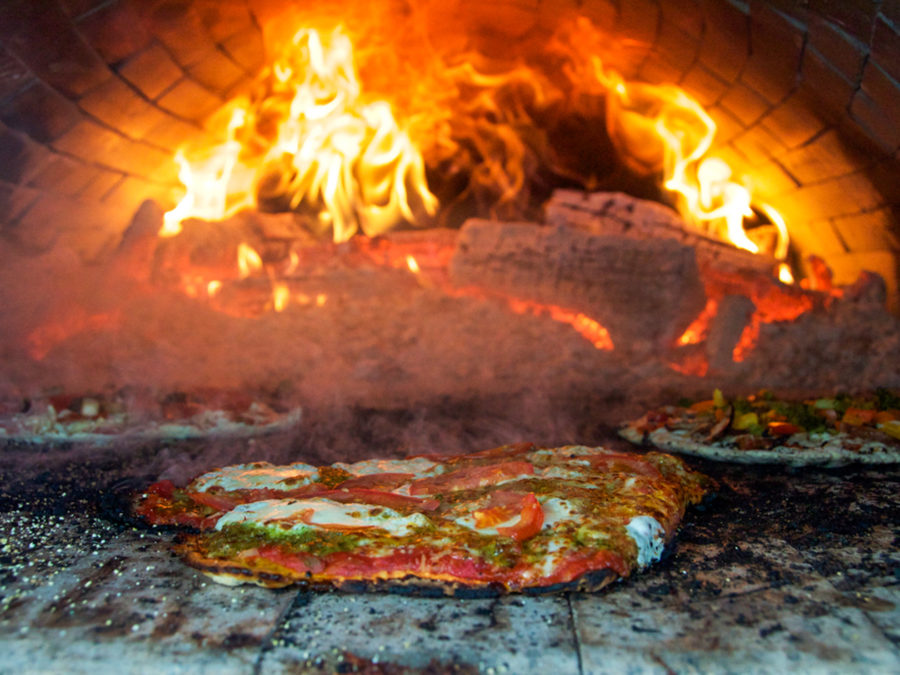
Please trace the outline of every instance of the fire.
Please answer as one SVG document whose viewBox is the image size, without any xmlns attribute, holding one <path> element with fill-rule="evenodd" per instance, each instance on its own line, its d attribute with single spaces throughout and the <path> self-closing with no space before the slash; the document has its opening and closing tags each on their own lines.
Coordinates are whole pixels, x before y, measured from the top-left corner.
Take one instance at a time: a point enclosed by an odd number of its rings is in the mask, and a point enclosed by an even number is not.
<svg viewBox="0 0 900 675">
<path fill-rule="evenodd" d="M 311 212 L 315 229 L 331 229 L 335 241 L 347 241 L 358 229 L 371 237 L 404 222 L 416 222 L 417 210 L 433 215 L 438 203 L 427 187 L 423 156 L 394 118 L 390 105 L 384 101 L 365 101 L 358 77 L 350 38 L 339 27 L 327 36 L 307 27 L 297 31 L 289 45 L 260 76 L 255 94 L 236 98 L 217 114 L 217 119 L 227 119 L 224 141 L 213 147 L 179 152 L 176 158 L 187 194 L 166 217 L 162 236 L 178 235 L 184 219 L 222 220 L 245 208 L 258 207 L 261 202 Z"/>
<path fill-rule="evenodd" d="M 216 144 L 182 148 L 175 157 L 186 195 L 166 217 L 161 236 L 176 236 L 188 218 L 219 222 L 242 210 L 293 211 L 307 232 L 317 236 L 327 233 L 339 244 L 360 233 L 365 241 L 400 225 L 458 224 L 459 214 L 531 218 L 547 184 L 547 171 L 566 184 L 579 181 L 587 190 L 602 176 L 602 168 L 568 164 L 555 147 L 567 119 L 594 121 L 628 168 L 641 175 L 656 176 L 689 225 L 751 252 L 766 253 L 779 263 L 778 278 L 786 285 L 794 282 L 787 260 L 790 246 L 787 224 L 776 209 L 753 196 L 751 180 L 714 154 L 716 123 L 703 107 L 678 86 L 631 81 L 606 64 L 605 37 L 586 18 L 562 25 L 538 58 L 497 61 L 476 53 L 441 53 L 418 34 L 384 35 L 369 41 L 361 34 L 358 50 L 343 26 L 323 32 L 306 26 L 296 30 L 261 72 L 250 91 L 229 101 L 206 125 Z M 299 293 L 286 282 L 304 263 L 292 245 L 281 260 L 264 259 L 250 243 L 240 243 L 237 254 L 237 279 L 269 280 L 269 310 L 283 311 L 292 304 L 321 306 L 325 301 Z M 558 308 L 529 308 L 570 324 L 600 349 L 613 348 L 605 329 L 589 317 Z M 679 346 L 702 343 L 716 307 L 713 294 L 707 308 L 678 341 Z M 189 283 L 191 295 L 226 302 L 223 281 L 199 278 Z M 425 274 L 410 254 L 391 263 L 409 269 L 425 288 L 433 287 L 436 267 L 427 260 Z M 772 244 L 763 244 L 754 228 L 762 223 Z"/>
<path fill-rule="evenodd" d="M 641 174 L 661 170 L 663 187 L 679 196 L 678 208 L 687 222 L 737 247 L 756 253 L 760 252 L 759 246 L 749 237 L 745 229 L 746 220 L 757 218 L 757 211 L 764 214 L 777 230 L 777 242 L 772 255 L 781 262 L 780 278 L 787 283 L 793 282 L 785 262 L 789 247 L 787 227 L 781 215 L 771 205 L 755 202 L 748 187 L 734 180 L 733 169 L 722 159 L 708 155 L 718 127 L 700 104 L 678 87 L 625 81 L 615 72 L 606 72 L 599 59 L 594 58 L 593 63 L 599 81 L 607 84 L 607 120 L 610 137 L 631 168 Z"/>
</svg>

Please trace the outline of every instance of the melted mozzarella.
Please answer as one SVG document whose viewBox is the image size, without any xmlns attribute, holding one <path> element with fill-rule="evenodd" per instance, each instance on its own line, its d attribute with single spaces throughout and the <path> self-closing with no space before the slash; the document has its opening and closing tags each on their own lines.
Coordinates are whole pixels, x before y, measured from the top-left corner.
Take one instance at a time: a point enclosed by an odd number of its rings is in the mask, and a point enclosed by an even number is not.
<svg viewBox="0 0 900 675">
<path fill-rule="evenodd" d="M 459 525 L 483 535 L 499 535 L 498 528 L 512 527 L 518 524 L 521 519 L 521 514 L 517 514 L 511 518 L 492 527 L 486 527 L 478 528 L 473 514 L 467 514 L 453 520 Z"/>
<path fill-rule="evenodd" d="M 329 525 L 352 528 L 375 527 L 386 531 L 394 536 L 405 536 L 429 524 L 428 518 L 420 513 L 403 515 L 390 508 L 363 504 L 345 504 L 322 498 L 303 500 L 288 499 L 282 500 L 267 500 L 240 505 L 220 518 L 215 526 L 218 531 L 228 525 L 249 524 L 272 528 L 279 532 L 301 531 L 312 528 L 328 529 Z"/>
<path fill-rule="evenodd" d="M 192 489 L 199 491 L 206 491 L 212 487 L 217 486 L 227 491 L 235 490 L 268 488 L 275 489 L 288 489 L 301 486 L 315 481 L 318 476 L 317 468 L 311 465 L 300 463 L 282 466 L 276 466 L 263 461 L 254 463 L 230 466 L 203 475 L 192 481 Z"/>
<path fill-rule="evenodd" d="M 542 503 L 544 518 L 543 529 L 551 528 L 563 522 L 578 520 L 580 516 L 578 507 L 575 503 L 562 499 L 553 497 L 548 499 Z"/>
<path fill-rule="evenodd" d="M 573 468 L 565 466 L 554 465 L 549 467 L 535 468 L 535 474 L 542 478 L 562 480 L 577 481 L 583 483 L 579 486 L 590 489 L 594 489 L 600 486 L 589 481 L 583 468 Z"/>
<path fill-rule="evenodd" d="M 356 462 L 351 464 L 337 462 L 334 467 L 342 469 L 356 476 L 368 475 L 382 473 L 407 473 L 414 474 L 416 478 L 434 475 L 443 471 L 443 465 L 423 457 L 418 457 L 407 459 L 375 459 Z"/>
<path fill-rule="evenodd" d="M 634 516 L 626 526 L 626 530 L 631 538 L 635 541 L 638 549 L 638 555 L 637 562 L 640 567 L 644 567 L 660 559 L 665 545 L 664 530 L 658 521 L 650 516 Z"/>
</svg>

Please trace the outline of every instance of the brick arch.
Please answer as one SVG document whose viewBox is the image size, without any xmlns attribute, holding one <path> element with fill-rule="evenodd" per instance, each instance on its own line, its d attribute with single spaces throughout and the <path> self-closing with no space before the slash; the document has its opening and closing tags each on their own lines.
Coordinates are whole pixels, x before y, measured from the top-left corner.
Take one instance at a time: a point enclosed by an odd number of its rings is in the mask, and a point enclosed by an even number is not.
<svg viewBox="0 0 900 675">
<path fill-rule="evenodd" d="M 898 237 L 900 118 L 900 3 L 869 0 L 843 4 L 824 0 L 499 0 L 493 3 L 458 0 L 440 4 L 439 20 L 458 23 L 484 44 L 500 35 L 507 43 L 546 30 L 562 17 L 582 13 L 629 45 L 614 65 L 628 78 L 679 84 L 705 105 L 719 126 L 715 151 L 750 179 L 760 196 L 783 211 L 801 252 L 825 256 L 841 281 L 851 281 L 862 268 L 881 272 L 896 294 Z M 175 180 L 171 154 L 181 143 L 202 133 L 203 118 L 248 82 L 263 62 L 262 24 L 278 10 L 280 0 L 9 0 L 0 6 L 0 148 L 6 160 L 0 168 L 0 223 L 4 237 L 28 251 L 42 251 L 62 241 L 90 259 L 112 246 L 142 198 L 172 199 Z M 402 0 L 385 0 L 403 12 Z M 340 11 L 341 3 L 326 3 L 330 11 Z"/>
</svg>

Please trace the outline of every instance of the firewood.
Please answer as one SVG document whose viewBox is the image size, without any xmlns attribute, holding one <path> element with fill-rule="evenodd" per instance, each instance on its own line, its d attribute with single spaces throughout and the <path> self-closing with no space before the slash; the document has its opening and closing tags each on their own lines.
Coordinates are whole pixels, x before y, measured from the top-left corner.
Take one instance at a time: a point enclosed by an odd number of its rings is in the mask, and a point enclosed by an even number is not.
<svg viewBox="0 0 900 675">
<path fill-rule="evenodd" d="M 770 274 L 776 269 L 777 262 L 774 258 L 740 249 L 687 226 L 684 220 L 673 210 L 659 203 L 638 199 L 622 193 L 588 193 L 570 190 L 557 190 L 546 207 L 546 223 L 553 225 L 566 225 L 597 234 L 619 235 L 639 239 L 667 238 L 695 247 L 699 268 L 713 267 L 730 271 L 740 271 L 745 270 Z"/>
<path fill-rule="evenodd" d="M 748 324 L 756 308 L 754 303 L 748 298 L 742 295 L 726 295 L 719 301 L 717 311 L 711 323 L 709 332 L 706 342 L 706 349 L 710 371 L 714 373 L 726 371 L 733 365 L 733 351 L 745 328 Z"/>
<path fill-rule="evenodd" d="M 637 239 L 619 234 L 595 234 L 578 228 L 563 226 L 543 226 L 527 223 L 503 223 L 471 218 L 462 228 L 450 268 L 450 280 L 457 286 L 475 286 L 527 300 L 554 305 L 585 314 L 605 326 L 618 349 L 641 353 L 667 347 L 680 335 L 705 305 L 705 296 L 693 249 L 671 238 Z"/>
</svg>

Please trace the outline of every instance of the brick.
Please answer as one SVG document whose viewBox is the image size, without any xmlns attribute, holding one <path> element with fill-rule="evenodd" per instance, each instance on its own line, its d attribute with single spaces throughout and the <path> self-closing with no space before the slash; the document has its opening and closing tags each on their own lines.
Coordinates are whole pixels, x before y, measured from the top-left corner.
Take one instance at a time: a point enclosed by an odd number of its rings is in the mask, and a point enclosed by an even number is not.
<svg viewBox="0 0 900 675">
<path fill-rule="evenodd" d="M 730 112 L 745 126 L 749 127 L 762 117 L 770 108 L 769 102 L 745 85 L 738 82 L 729 88 L 719 101 L 720 105 Z"/>
<path fill-rule="evenodd" d="M 766 200 L 775 200 L 779 196 L 791 193 L 800 185 L 775 158 L 768 162 L 754 166 L 753 170 L 747 177 L 747 181 L 754 194 L 759 194 Z"/>
<path fill-rule="evenodd" d="M 0 43 L 0 99 L 3 99 L 28 86 L 35 80 L 31 73 L 16 57 L 11 54 Z"/>
<path fill-rule="evenodd" d="M 589 3 L 580 2 L 580 13 L 587 18 L 596 26 L 602 30 L 611 31 L 615 24 L 618 11 L 616 3 L 611 0 L 597 0 Z M 553 6 L 551 2 L 543 2 L 542 5 Z"/>
<path fill-rule="evenodd" d="M 836 130 L 830 130 L 808 143 L 782 156 L 780 160 L 788 171 L 803 184 L 811 184 L 854 173 L 869 163 L 868 158 L 845 141 Z"/>
<path fill-rule="evenodd" d="M 879 190 L 882 196 L 882 203 L 887 204 L 896 205 L 900 204 L 900 181 L 897 180 L 897 176 L 900 175 L 900 162 L 890 156 L 881 158 L 878 162 L 867 168 L 866 174 L 871 183 Z"/>
<path fill-rule="evenodd" d="M 868 46 L 852 37 L 831 23 L 815 15 L 811 20 L 809 26 L 809 44 L 818 51 L 826 62 L 850 81 L 854 82 L 858 81 L 862 70 L 863 61 L 868 53 Z"/>
<path fill-rule="evenodd" d="M 179 65 L 186 68 L 201 62 L 212 52 L 216 51 L 216 46 L 191 14 L 191 18 L 181 23 L 170 24 L 163 27 L 157 27 L 154 33 L 158 39 L 166 48 L 170 54 Z"/>
<path fill-rule="evenodd" d="M 33 205 L 41 196 L 39 192 L 30 188 L 19 187 L 0 182 L 0 231 L 7 235 L 9 230 Z"/>
<path fill-rule="evenodd" d="M 802 68 L 803 86 L 803 91 L 816 101 L 816 109 L 819 115 L 830 121 L 836 121 L 843 118 L 852 101 L 856 86 L 831 66 L 814 48 L 809 47 L 805 50 Z"/>
<path fill-rule="evenodd" d="M 900 236 L 895 229 L 900 218 L 900 213 L 896 207 L 892 208 L 888 207 L 866 213 L 835 219 L 833 224 L 851 251 L 863 251 L 896 250 L 900 249 Z"/>
<path fill-rule="evenodd" d="M 683 77 L 683 71 L 675 68 L 671 62 L 662 55 L 652 54 L 646 58 L 641 66 L 637 79 L 654 84 L 668 84 L 677 82 Z"/>
<path fill-rule="evenodd" d="M 771 7 L 797 23 L 803 25 L 807 24 L 810 18 L 810 14 L 808 6 L 808 0 L 763 0 Z M 751 4 L 757 4 L 760 0 L 751 0 Z"/>
<path fill-rule="evenodd" d="M 190 77 L 212 91 L 216 92 L 220 95 L 223 95 L 245 77 L 245 72 L 220 51 L 214 51 L 204 60 L 188 69 Z"/>
<path fill-rule="evenodd" d="M 173 153 L 186 143 L 204 138 L 204 131 L 197 125 L 188 123 L 173 117 L 171 117 L 152 129 L 148 134 L 146 141 L 158 147 L 166 149 Z M 213 143 L 213 139 L 207 139 L 209 144 Z"/>
<path fill-rule="evenodd" d="M 700 44 L 699 38 L 689 35 L 674 24 L 663 22 L 660 28 L 654 51 L 657 54 L 674 68 L 680 70 L 682 73 L 686 71 L 697 61 Z"/>
<path fill-rule="evenodd" d="M 158 45 L 153 45 L 144 51 L 135 55 L 117 69 L 119 74 L 137 88 L 149 99 L 154 99 L 171 87 L 184 76 L 183 70 L 172 60 L 164 49 Z"/>
<path fill-rule="evenodd" d="M 882 16 L 895 25 L 900 25 L 900 0 L 883 0 L 880 9 L 880 15 Z"/>
<path fill-rule="evenodd" d="M 896 120 L 886 116 L 879 106 L 866 94 L 860 91 L 855 94 L 850 110 L 850 115 L 860 130 L 884 152 L 893 152 L 900 148 L 900 130 L 897 126 Z"/>
<path fill-rule="evenodd" d="M 118 172 L 101 169 L 97 169 L 93 179 L 82 191 L 78 196 L 80 200 L 91 201 L 100 201 L 110 193 L 117 184 L 124 179 L 124 175 Z"/>
<path fill-rule="evenodd" d="M 13 54 L 45 82 L 65 95 L 76 98 L 108 78 L 109 72 L 105 64 L 74 29 L 70 20 L 63 12 L 59 5 L 31 0 L 6 0 L 0 4 L 0 41 Z"/>
<path fill-rule="evenodd" d="M 811 255 L 817 255 L 826 259 L 846 253 L 846 247 L 829 220 L 812 221 L 804 219 L 801 213 L 798 218 L 793 216 L 788 208 L 788 203 L 783 203 L 780 212 L 786 220 L 791 240 L 795 248 L 802 252 L 804 257 Z"/>
<path fill-rule="evenodd" d="M 852 215 L 879 208 L 885 205 L 885 200 L 864 172 L 858 172 L 849 176 L 845 176 L 798 189 L 784 205 L 786 219 L 799 221 L 806 220 L 823 220 Z"/>
<path fill-rule="evenodd" d="M 616 25 L 616 35 L 642 44 L 652 46 L 656 45 L 660 10 L 658 4 L 652 0 L 631 0 L 620 3 L 618 18 Z"/>
<path fill-rule="evenodd" d="M 158 176 L 160 181 L 173 180 L 176 172 L 169 154 L 144 144 L 132 141 L 93 122 L 85 120 L 52 144 L 56 149 L 87 161 L 93 161 L 103 166 L 129 174 L 147 176 Z"/>
<path fill-rule="evenodd" d="M 65 12 L 70 16 L 76 18 L 93 10 L 107 3 L 109 0 L 59 0 L 60 4 Z"/>
<path fill-rule="evenodd" d="M 82 192 L 85 188 L 94 178 L 97 172 L 96 168 L 54 153 L 50 153 L 48 159 L 36 174 L 29 182 L 29 187 L 62 195 L 75 196 Z"/>
<path fill-rule="evenodd" d="M 145 28 L 137 11 L 127 3 L 118 2 L 103 6 L 81 18 L 77 23 L 77 29 L 108 64 L 114 64 L 144 49 L 150 42 L 152 38 L 150 34 Z"/>
<path fill-rule="evenodd" d="M 706 108 L 717 102 L 727 89 L 729 85 L 700 64 L 696 64 L 685 75 L 679 83 L 686 91 L 690 95 Z"/>
<path fill-rule="evenodd" d="M 197 7 L 200 22 L 205 28 L 212 40 L 218 43 L 236 34 L 254 26 L 254 21 L 247 6 L 240 2 L 217 2 L 213 3 L 204 3 Z"/>
<path fill-rule="evenodd" d="M 827 124 L 815 113 L 815 102 L 801 91 L 793 94 L 781 103 L 762 119 L 760 124 L 775 136 L 788 148 L 796 147 L 808 141 L 823 130 Z"/>
<path fill-rule="evenodd" d="M 880 0 L 809 0 L 809 7 L 812 13 L 816 14 L 836 24 L 853 37 L 868 44 L 874 19 Z"/>
<path fill-rule="evenodd" d="M 135 139 L 144 138 L 150 130 L 159 124 L 167 115 L 138 95 L 126 84 L 118 78 L 111 78 L 108 82 L 87 94 L 79 102 L 80 107 L 90 115 L 125 135 Z"/>
<path fill-rule="evenodd" d="M 173 208 L 177 203 L 180 195 L 176 196 L 176 192 L 181 192 L 180 188 L 170 185 L 163 185 L 133 177 L 127 177 L 120 181 L 116 185 L 104 198 L 104 202 L 111 206 L 115 206 L 123 210 L 133 214 L 145 199 L 154 199 L 165 209 Z"/>
<path fill-rule="evenodd" d="M 668 25 L 676 26 L 683 32 L 699 41 L 703 34 L 704 15 L 701 0 L 682 0 L 676 3 L 668 2 L 661 2 L 663 26 Z"/>
<path fill-rule="evenodd" d="M 755 166 L 764 164 L 784 150 L 778 139 L 773 136 L 763 127 L 755 127 L 733 138 L 731 143 L 742 155 L 746 157 L 751 166 Z"/>
<path fill-rule="evenodd" d="M 730 3 L 716 0 L 703 0 L 706 18 L 702 44 L 700 50 L 700 60 L 709 69 L 726 81 L 733 81 L 740 73 L 749 56 L 750 50 L 750 31 L 749 16 Z"/>
<path fill-rule="evenodd" d="M 872 38 L 872 50 L 871 57 L 877 63 L 895 80 L 900 80 L 900 32 L 880 18 L 876 23 Z"/>
<path fill-rule="evenodd" d="M 7 126 L 23 132 L 38 142 L 48 143 L 65 133 L 79 122 L 82 116 L 75 105 L 42 82 L 36 81 L 33 85 L 21 91 L 0 106 L 0 118 Z"/>
<path fill-rule="evenodd" d="M 254 75 L 263 65 L 265 61 L 265 50 L 263 41 L 258 29 L 254 28 L 238 34 L 222 42 L 221 45 L 235 62 L 244 68 L 249 74 Z"/>
<path fill-rule="evenodd" d="M 54 247 L 61 233 L 63 223 L 67 223 L 71 208 L 66 207 L 73 202 L 53 194 L 39 193 L 41 197 L 35 200 L 27 210 L 20 214 L 14 226 L 5 228 L 5 235 L 12 241 L 30 254 L 37 254 L 47 252 Z"/>
<path fill-rule="evenodd" d="M 158 106 L 185 120 L 199 121 L 205 118 L 215 110 L 222 105 L 223 101 L 208 90 L 189 78 L 184 78 L 158 100 Z"/>
<path fill-rule="evenodd" d="M 33 141 L 23 134 L 0 125 L 0 156 L 3 160 L 0 164 L 0 180 L 14 184 L 25 184 L 35 173 L 46 160 L 49 153 L 44 146 Z"/>
<path fill-rule="evenodd" d="M 751 15 L 751 55 L 745 68 L 741 75 L 741 79 L 770 102 L 775 103 L 786 97 L 796 86 L 799 80 L 801 56 L 803 51 L 804 37 L 802 31 L 792 22 L 779 13 L 760 3 L 754 3 Z"/>
<path fill-rule="evenodd" d="M 720 106 L 716 106 L 707 110 L 707 111 L 716 123 L 717 127 L 715 139 L 717 144 L 725 145 L 734 137 L 745 131 L 745 127 L 741 124 L 739 120 L 728 111 Z"/>
<path fill-rule="evenodd" d="M 898 274 L 900 274 L 895 253 L 888 250 L 881 251 L 851 252 L 827 257 L 827 261 L 834 275 L 834 283 L 838 285 L 849 285 L 855 282 L 863 271 L 878 273 L 884 280 L 887 288 L 888 308 L 892 311 L 897 312 L 900 305 L 898 301 Z"/>
</svg>

